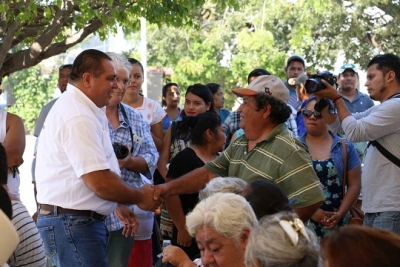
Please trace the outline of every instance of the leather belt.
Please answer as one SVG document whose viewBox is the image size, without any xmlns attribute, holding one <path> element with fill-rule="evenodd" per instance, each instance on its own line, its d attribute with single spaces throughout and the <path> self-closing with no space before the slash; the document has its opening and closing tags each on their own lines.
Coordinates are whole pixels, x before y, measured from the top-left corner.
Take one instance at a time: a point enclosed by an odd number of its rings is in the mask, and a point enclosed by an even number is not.
<svg viewBox="0 0 400 267">
<path fill-rule="evenodd" d="M 40 210 L 51 212 L 65 213 L 72 214 L 80 215 L 89 217 L 102 221 L 108 216 L 100 214 L 93 211 L 87 210 L 81 210 L 67 209 L 60 207 L 52 205 L 44 204 L 40 204 Z"/>
</svg>

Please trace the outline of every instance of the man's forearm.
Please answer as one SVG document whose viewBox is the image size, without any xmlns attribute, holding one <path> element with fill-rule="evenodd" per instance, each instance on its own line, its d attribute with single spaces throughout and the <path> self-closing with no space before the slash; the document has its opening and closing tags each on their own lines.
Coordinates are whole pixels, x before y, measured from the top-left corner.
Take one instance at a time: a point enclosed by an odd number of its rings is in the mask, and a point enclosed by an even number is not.
<svg viewBox="0 0 400 267">
<path fill-rule="evenodd" d="M 167 196 L 171 196 L 183 194 L 188 194 L 197 192 L 205 187 L 205 186 L 211 179 L 216 176 L 203 167 L 200 167 L 184 175 L 179 178 L 174 180 L 167 183 L 168 189 Z"/>
<path fill-rule="evenodd" d="M 321 205 L 323 203 L 322 201 L 317 203 L 316 203 L 306 207 L 302 208 L 293 209 L 293 210 L 300 218 L 303 222 L 305 222 L 311 218 L 311 217 L 317 210 Z"/>
<path fill-rule="evenodd" d="M 135 188 L 127 184 L 115 173 L 109 170 L 101 170 L 89 173 L 82 176 L 87 186 L 97 194 L 101 198 L 111 201 L 127 204 L 134 204 L 139 203 L 143 195 L 140 189 Z"/>
<path fill-rule="evenodd" d="M 337 111 L 339 118 L 340 122 L 341 122 L 347 117 L 352 115 L 348 109 L 343 99 L 344 98 L 339 98 L 335 103 L 336 105 Z"/>
</svg>

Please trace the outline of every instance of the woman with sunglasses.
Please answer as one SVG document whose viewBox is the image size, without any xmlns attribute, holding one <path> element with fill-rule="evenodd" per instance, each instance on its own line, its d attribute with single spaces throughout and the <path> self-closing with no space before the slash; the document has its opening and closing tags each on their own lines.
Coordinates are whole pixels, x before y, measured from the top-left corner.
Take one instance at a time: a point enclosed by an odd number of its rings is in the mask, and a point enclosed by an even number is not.
<svg viewBox="0 0 400 267">
<path fill-rule="evenodd" d="M 316 97 L 311 97 L 306 103 L 301 111 L 304 118 L 306 131 L 299 139 L 307 146 L 312 158 L 314 170 L 319 178 L 322 185 L 325 197 L 325 201 L 311 218 L 309 227 L 314 230 L 318 237 L 321 238 L 342 226 L 347 225 L 350 217 L 349 210 L 359 196 L 361 187 L 361 164 L 358 156 L 353 144 L 345 140 L 346 151 L 347 155 L 347 169 L 344 171 L 344 154 L 341 138 L 328 130 L 328 125 L 317 110 L 322 105 L 329 105 L 332 112 L 334 109 L 328 100 L 323 99 L 317 103 Z M 343 197 L 343 179 L 346 171 L 347 183 L 347 192 Z"/>
</svg>

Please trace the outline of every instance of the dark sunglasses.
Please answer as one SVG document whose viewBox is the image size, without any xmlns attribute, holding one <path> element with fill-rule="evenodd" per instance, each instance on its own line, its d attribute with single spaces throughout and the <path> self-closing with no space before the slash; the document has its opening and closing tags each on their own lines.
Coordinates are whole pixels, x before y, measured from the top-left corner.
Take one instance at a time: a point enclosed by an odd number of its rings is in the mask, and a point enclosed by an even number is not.
<svg viewBox="0 0 400 267">
<path fill-rule="evenodd" d="M 60 66 L 59 69 L 60 71 L 66 68 L 72 69 L 72 64 L 64 64 Z"/>
<path fill-rule="evenodd" d="M 312 111 L 308 109 L 302 109 L 301 111 L 303 116 L 307 118 L 310 118 L 313 114 L 316 119 L 321 118 L 322 118 L 322 117 L 321 113 L 316 111 Z"/>
</svg>

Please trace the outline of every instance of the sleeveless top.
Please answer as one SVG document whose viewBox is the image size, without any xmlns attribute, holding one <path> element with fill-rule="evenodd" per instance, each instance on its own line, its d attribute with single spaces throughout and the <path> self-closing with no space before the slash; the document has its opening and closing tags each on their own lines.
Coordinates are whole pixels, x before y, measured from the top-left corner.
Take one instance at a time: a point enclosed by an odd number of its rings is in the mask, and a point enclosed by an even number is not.
<svg viewBox="0 0 400 267">
<path fill-rule="evenodd" d="M 8 179 L 7 184 L 9 191 L 9 193 L 16 197 L 16 198 L 20 199 L 19 187 L 20 185 L 20 177 L 18 172 L 15 173 L 15 174 L 9 171 L 8 174 Z M 3 110 L 0 110 L 0 143 L 4 144 L 3 143 L 5 139 L 6 135 L 6 127 L 7 111 Z"/>
</svg>

